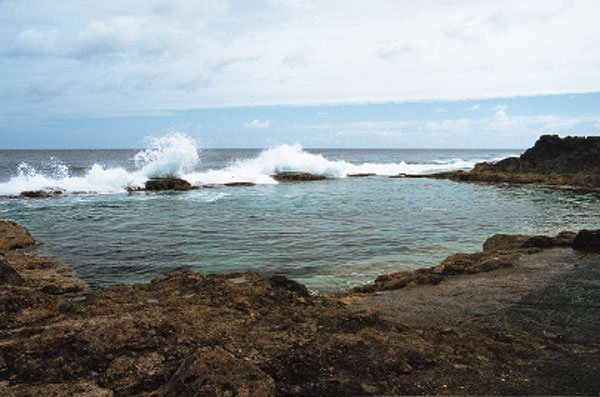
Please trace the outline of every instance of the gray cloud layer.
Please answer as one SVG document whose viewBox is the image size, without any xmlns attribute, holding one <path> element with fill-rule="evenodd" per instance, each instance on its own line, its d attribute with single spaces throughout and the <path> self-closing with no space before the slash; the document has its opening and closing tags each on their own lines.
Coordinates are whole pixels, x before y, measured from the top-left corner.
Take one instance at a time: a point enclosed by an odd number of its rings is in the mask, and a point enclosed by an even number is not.
<svg viewBox="0 0 600 397">
<path fill-rule="evenodd" d="M 471 98 L 600 91 L 600 2 L 590 1 L 422 1 L 416 2 L 385 0 L 340 2 L 299 0 L 253 2 L 203 1 L 178 1 L 76 2 L 7 0 L 0 3 L 0 66 L 3 78 L 0 84 L 3 117 L 34 112 L 55 116 L 120 115 L 163 109 L 184 109 L 241 105 L 375 102 Z"/>
</svg>

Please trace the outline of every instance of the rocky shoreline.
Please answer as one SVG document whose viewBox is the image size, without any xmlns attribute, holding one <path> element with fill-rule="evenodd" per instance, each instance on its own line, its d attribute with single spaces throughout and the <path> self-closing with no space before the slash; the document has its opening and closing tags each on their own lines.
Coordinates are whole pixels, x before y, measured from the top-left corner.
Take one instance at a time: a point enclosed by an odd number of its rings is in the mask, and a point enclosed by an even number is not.
<svg viewBox="0 0 600 397">
<path fill-rule="evenodd" d="M 146 396 L 181 395 L 354 395 L 377 394 L 596 394 L 600 388 L 596 370 L 600 368 L 599 347 L 594 337 L 600 329 L 598 284 L 600 265 L 599 232 L 562 233 L 554 237 L 497 235 L 487 240 L 481 253 L 453 255 L 434 268 L 388 275 L 357 292 L 340 296 L 311 296 L 304 286 L 281 276 L 266 277 L 254 273 L 202 276 L 187 269 L 159 276 L 147 284 L 114 286 L 90 293 L 70 269 L 50 258 L 36 256 L 34 239 L 24 227 L 2 220 L 0 228 L 0 395 L 135 395 Z M 448 291 L 467 293 L 468 300 L 454 296 L 440 301 Z M 543 305 L 535 305 L 535 296 L 549 296 Z M 569 319 L 569 323 L 552 322 L 552 318 Z M 414 298 L 419 292 L 427 291 L 426 297 Z"/>
<path fill-rule="evenodd" d="M 600 189 L 600 137 L 569 137 L 561 138 L 556 135 L 545 135 L 540 137 L 533 147 L 524 152 L 521 156 L 507 158 L 495 163 L 479 163 L 470 171 L 458 171 L 432 174 L 415 177 L 427 177 L 437 179 L 446 179 L 464 182 L 475 182 L 521 184 L 530 184 L 595 189 Z"/>
</svg>

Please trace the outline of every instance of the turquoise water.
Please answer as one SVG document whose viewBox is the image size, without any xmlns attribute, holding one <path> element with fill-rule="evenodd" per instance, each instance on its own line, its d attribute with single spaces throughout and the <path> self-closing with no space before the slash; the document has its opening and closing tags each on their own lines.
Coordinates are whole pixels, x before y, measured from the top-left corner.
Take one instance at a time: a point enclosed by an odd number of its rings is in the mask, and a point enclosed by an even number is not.
<svg viewBox="0 0 600 397">
<path fill-rule="evenodd" d="M 190 268 L 204 274 L 252 271 L 268 274 L 283 274 L 306 284 L 315 292 L 334 292 L 371 281 L 378 275 L 400 270 L 434 265 L 446 256 L 459 251 L 478 251 L 485 238 L 496 233 L 555 233 L 567 229 L 574 230 L 586 227 L 600 227 L 600 195 L 561 189 L 457 183 L 449 181 L 378 176 L 367 178 L 335 178 L 323 181 L 293 184 L 263 184 L 240 188 L 215 187 L 180 193 L 162 193 L 88 192 L 84 194 L 65 193 L 64 197 L 38 200 L 0 199 L 0 218 L 12 219 L 28 227 L 36 239 L 44 243 L 43 252 L 61 259 L 93 288 L 111 284 L 148 281 L 158 274 L 178 268 Z M 25 160 L 31 168 L 52 162 L 68 167 L 71 177 L 86 177 L 93 163 L 103 163 L 107 169 L 121 165 L 131 173 L 137 168 L 129 161 L 136 151 L 72 152 L 0 152 L 0 189 L 14 179 L 17 165 Z M 397 164 L 403 160 L 408 164 L 461 164 L 466 161 L 497 158 L 508 155 L 503 151 L 311 150 L 311 155 L 321 155 L 329 161 L 343 160 L 351 164 Z M 221 170 L 240 160 L 256 159 L 261 153 L 255 150 L 216 150 L 200 152 L 201 163 L 194 170 L 205 175 L 207 170 Z M 47 175 L 57 169 L 56 164 L 38 174 Z M 63 174 L 52 178 L 58 182 L 67 177 Z"/>
</svg>

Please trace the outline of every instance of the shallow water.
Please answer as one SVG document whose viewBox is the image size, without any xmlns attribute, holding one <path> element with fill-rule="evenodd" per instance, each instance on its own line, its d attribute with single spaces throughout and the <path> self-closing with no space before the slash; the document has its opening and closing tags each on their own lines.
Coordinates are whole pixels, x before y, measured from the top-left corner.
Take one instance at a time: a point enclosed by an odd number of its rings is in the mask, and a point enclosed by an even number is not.
<svg viewBox="0 0 600 397">
<path fill-rule="evenodd" d="M 146 281 L 163 272 L 184 267 L 204 273 L 224 273 L 250 270 L 270 274 L 283 274 L 306 284 L 316 293 L 341 290 L 373 280 L 377 275 L 399 270 L 433 265 L 449 254 L 460 251 L 477 251 L 485 238 L 495 233 L 556 233 L 562 230 L 600 226 L 600 196 L 596 193 L 583 193 L 562 189 L 468 184 L 426 179 L 395 179 L 380 176 L 368 178 L 338 178 L 310 183 L 284 184 L 267 183 L 243 188 L 218 187 L 181 193 L 141 193 L 130 195 L 121 190 L 81 194 L 66 194 L 62 198 L 40 200 L 0 199 L 0 218 L 10 218 L 28 227 L 47 253 L 61 259 L 92 287 Z M 93 163 L 101 164 L 107 171 L 120 166 L 130 175 L 147 165 L 133 162 L 136 151 L 89 151 L 35 152 L 0 152 L 0 190 L 16 177 L 18 165 L 24 161 L 47 179 L 57 181 L 75 177 L 87 178 Z M 331 165 L 343 160 L 343 169 L 373 162 L 391 169 L 400 164 L 413 164 L 425 169 L 431 166 L 455 167 L 483 159 L 494 159 L 512 154 L 504 151 L 364 150 L 299 150 L 309 155 L 303 162 L 279 160 L 278 169 L 306 170 L 299 167 L 305 163 L 311 172 L 321 160 L 310 156 L 320 155 Z M 212 171 L 228 170 L 227 179 L 243 164 L 256 171 L 256 159 L 262 159 L 260 150 L 205 150 L 199 153 L 201 161 L 187 175 L 216 175 Z M 56 174 L 58 163 L 67 167 L 68 173 Z M 33 178 L 18 183 L 36 183 Z"/>
</svg>

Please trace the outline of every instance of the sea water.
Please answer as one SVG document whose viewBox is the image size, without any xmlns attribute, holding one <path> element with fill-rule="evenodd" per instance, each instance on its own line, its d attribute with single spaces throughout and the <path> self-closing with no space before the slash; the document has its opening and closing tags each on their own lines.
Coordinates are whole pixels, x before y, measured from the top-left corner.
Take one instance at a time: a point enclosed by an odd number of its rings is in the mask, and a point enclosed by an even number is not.
<svg viewBox="0 0 600 397">
<path fill-rule="evenodd" d="M 44 244 L 41 252 L 61 259 L 93 288 L 119 283 L 143 282 L 173 269 L 188 268 L 204 274 L 254 271 L 264 274 L 282 274 L 306 284 L 314 293 L 341 291 L 373 280 L 380 274 L 434 265 L 451 253 L 478 251 L 486 237 L 496 233 L 548 233 L 600 226 L 600 194 L 565 189 L 467 183 L 428 179 L 388 178 L 401 173 L 416 174 L 472 168 L 477 161 L 496 161 L 520 152 L 497 150 L 306 149 L 295 144 L 263 149 L 198 149 L 192 139 L 180 134 L 148 139 L 148 148 L 141 150 L 0 151 L 0 196 L 11 196 L 27 190 L 62 190 L 62 197 L 43 199 L 0 198 L 0 218 L 12 219 L 29 228 L 36 239 Z M 213 187 L 178 193 L 127 193 L 127 188 L 141 187 L 150 176 L 179 175 L 195 185 Z M 330 176 L 329 180 L 301 183 L 278 183 L 270 177 L 277 171 L 302 171 Z M 252 187 L 223 187 L 226 182 L 256 182 Z M 376 177 L 348 178 L 351 173 L 377 173 Z"/>
</svg>

